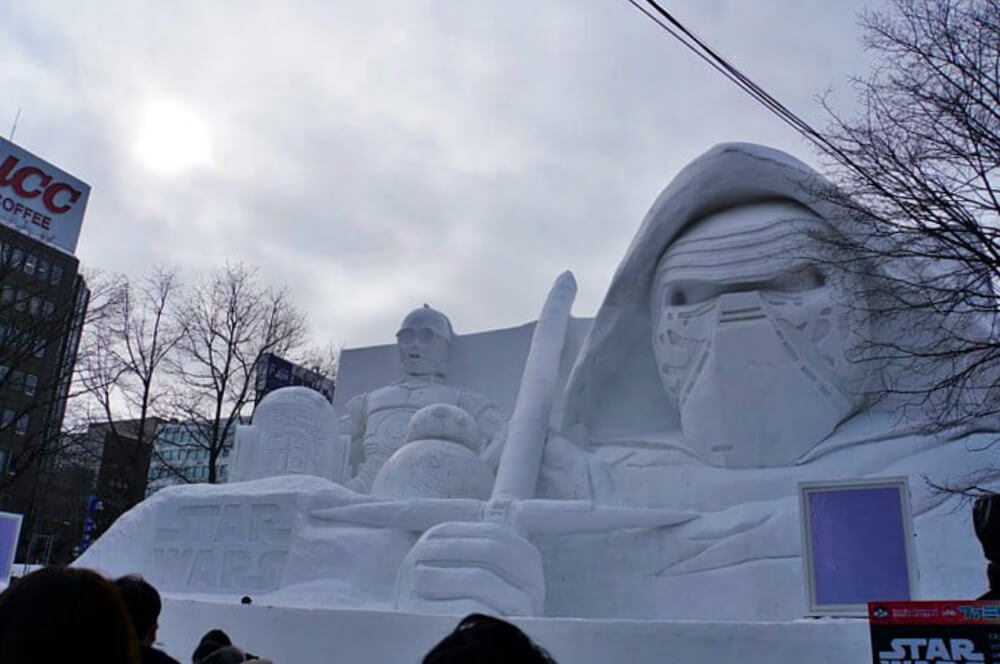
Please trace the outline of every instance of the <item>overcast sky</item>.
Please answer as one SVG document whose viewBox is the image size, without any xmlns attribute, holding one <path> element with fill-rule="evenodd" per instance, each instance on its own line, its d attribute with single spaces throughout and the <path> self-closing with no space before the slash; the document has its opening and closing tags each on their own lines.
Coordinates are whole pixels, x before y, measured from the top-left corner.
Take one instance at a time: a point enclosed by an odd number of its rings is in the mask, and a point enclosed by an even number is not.
<svg viewBox="0 0 1000 664">
<path fill-rule="evenodd" d="M 814 151 L 807 143 L 622 0 L 416 0 L 400 3 L 318 0 L 310 1 L 0 0 L 0 130 L 6 138 L 18 108 L 22 109 L 14 141 L 92 185 L 92 193 L 77 252 L 85 267 L 141 276 L 152 264 L 175 265 L 193 274 L 232 259 L 258 266 L 269 284 L 290 286 L 294 301 L 308 313 L 314 339 L 350 347 L 390 342 L 403 314 L 425 301 L 447 313 L 461 334 L 533 320 L 555 275 L 572 268 L 581 286 L 574 315 L 592 316 L 646 208 L 681 167 L 714 144 L 734 140 L 767 143 L 815 165 Z M 666 0 L 675 15 L 788 106 L 817 126 L 825 123 L 814 96 L 831 88 L 840 107 L 850 108 L 849 75 L 866 73 L 869 59 L 859 46 L 858 11 L 879 3 L 854 0 Z"/>
</svg>

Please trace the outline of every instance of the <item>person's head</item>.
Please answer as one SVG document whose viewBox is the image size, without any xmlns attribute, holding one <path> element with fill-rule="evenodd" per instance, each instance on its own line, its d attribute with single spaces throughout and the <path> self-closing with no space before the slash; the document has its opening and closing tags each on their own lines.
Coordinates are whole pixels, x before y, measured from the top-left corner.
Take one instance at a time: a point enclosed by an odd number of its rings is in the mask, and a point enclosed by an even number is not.
<svg viewBox="0 0 1000 664">
<path fill-rule="evenodd" d="M 426 305 L 414 310 L 404 318 L 396 335 L 403 373 L 412 376 L 428 375 L 445 376 L 448 372 L 453 331 L 449 319 L 442 313 Z"/>
<path fill-rule="evenodd" d="M 208 631 L 202 638 L 192 654 L 192 662 L 196 664 L 201 661 L 207 658 L 215 652 L 222 648 L 232 646 L 232 642 L 227 633 L 220 629 L 216 628 Z"/>
<path fill-rule="evenodd" d="M 514 625 L 503 620 L 482 614 L 470 614 L 461 620 L 456 629 L 433 647 L 424 657 L 421 664 L 464 664 L 474 662 L 478 664 L 505 664 L 509 662 L 518 662 L 524 664 L 556 664 L 555 660 L 542 648 L 533 642 L 527 635 Z"/>
<path fill-rule="evenodd" d="M 0 595 L 0 662 L 7 664 L 65 664 L 69 662 L 100 662 L 104 664 L 139 664 L 138 641 L 126 608 L 114 584 L 91 570 L 49 567 L 33 572 Z"/>
<path fill-rule="evenodd" d="M 858 320 L 851 319 L 846 304 L 857 290 L 825 260 L 821 237 L 834 232 L 831 226 L 809 209 L 795 202 L 770 200 L 726 208 L 694 221 L 667 247 L 657 265 L 650 294 L 653 352 L 666 393 L 678 409 L 686 441 L 706 462 L 729 467 L 789 466 L 861 406 L 860 391 L 864 368 L 850 358 L 862 340 L 869 336 Z"/>
<path fill-rule="evenodd" d="M 262 659 L 233 645 L 228 635 L 220 629 L 212 629 L 203 636 L 192 655 L 192 664 L 236 664 L 249 661 L 261 664 L 271 664 L 270 660 Z"/>
<path fill-rule="evenodd" d="M 114 582 L 124 602 L 129 614 L 138 639 L 142 645 L 150 645 L 155 642 L 159 615 L 162 607 L 160 596 L 157 590 L 140 576 L 136 575 L 129 575 L 118 578 Z"/>
</svg>

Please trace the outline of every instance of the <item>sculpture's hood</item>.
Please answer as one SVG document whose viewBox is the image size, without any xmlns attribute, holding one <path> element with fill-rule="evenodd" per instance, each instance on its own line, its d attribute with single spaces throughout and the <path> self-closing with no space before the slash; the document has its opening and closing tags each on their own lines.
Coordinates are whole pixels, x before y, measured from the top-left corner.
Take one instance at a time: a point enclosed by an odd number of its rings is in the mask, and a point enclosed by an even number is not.
<svg viewBox="0 0 1000 664">
<path fill-rule="evenodd" d="M 843 231 L 848 220 L 845 210 L 832 202 L 834 189 L 827 180 L 800 161 L 780 151 L 747 143 L 718 144 L 683 169 L 655 200 L 615 274 L 569 377 L 560 430 L 567 432 L 580 423 L 592 432 L 629 433 L 678 429 L 677 416 L 664 406 L 662 391 L 650 342 L 650 290 L 657 262 L 665 250 L 688 225 L 725 208 L 762 201 L 786 199 L 805 206 Z"/>
</svg>

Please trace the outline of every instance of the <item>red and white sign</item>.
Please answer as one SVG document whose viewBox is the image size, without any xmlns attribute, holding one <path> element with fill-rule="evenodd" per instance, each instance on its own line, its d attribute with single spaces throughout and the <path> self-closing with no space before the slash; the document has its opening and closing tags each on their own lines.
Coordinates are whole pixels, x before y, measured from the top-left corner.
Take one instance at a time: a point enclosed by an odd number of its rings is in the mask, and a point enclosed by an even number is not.
<svg viewBox="0 0 1000 664">
<path fill-rule="evenodd" d="M 12 143 L 0 137 L 0 222 L 71 253 L 75 251 L 90 191 L 90 186 Z"/>
<path fill-rule="evenodd" d="M 1000 603 L 975 601 L 942 601 L 872 602 L 868 605 L 873 664 L 994 664 L 1000 661 Z"/>
</svg>

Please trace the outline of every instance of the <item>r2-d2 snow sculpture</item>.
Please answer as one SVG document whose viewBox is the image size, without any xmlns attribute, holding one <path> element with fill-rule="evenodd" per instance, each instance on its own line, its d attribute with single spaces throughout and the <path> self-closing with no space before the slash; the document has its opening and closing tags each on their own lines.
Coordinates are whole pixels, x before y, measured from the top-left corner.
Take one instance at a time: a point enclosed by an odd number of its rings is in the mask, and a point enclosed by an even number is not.
<svg viewBox="0 0 1000 664">
<path fill-rule="evenodd" d="M 245 481 L 281 475 L 303 474 L 319 476 L 340 483 L 349 476 L 348 448 L 339 437 L 338 420 L 334 407 L 318 392 L 307 387 L 293 386 L 275 390 L 264 397 L 256 408 L 251 425 L 238 426 L 235 439 L 235 456 L 230 474 L 231 481 Z"/>
</svg>

